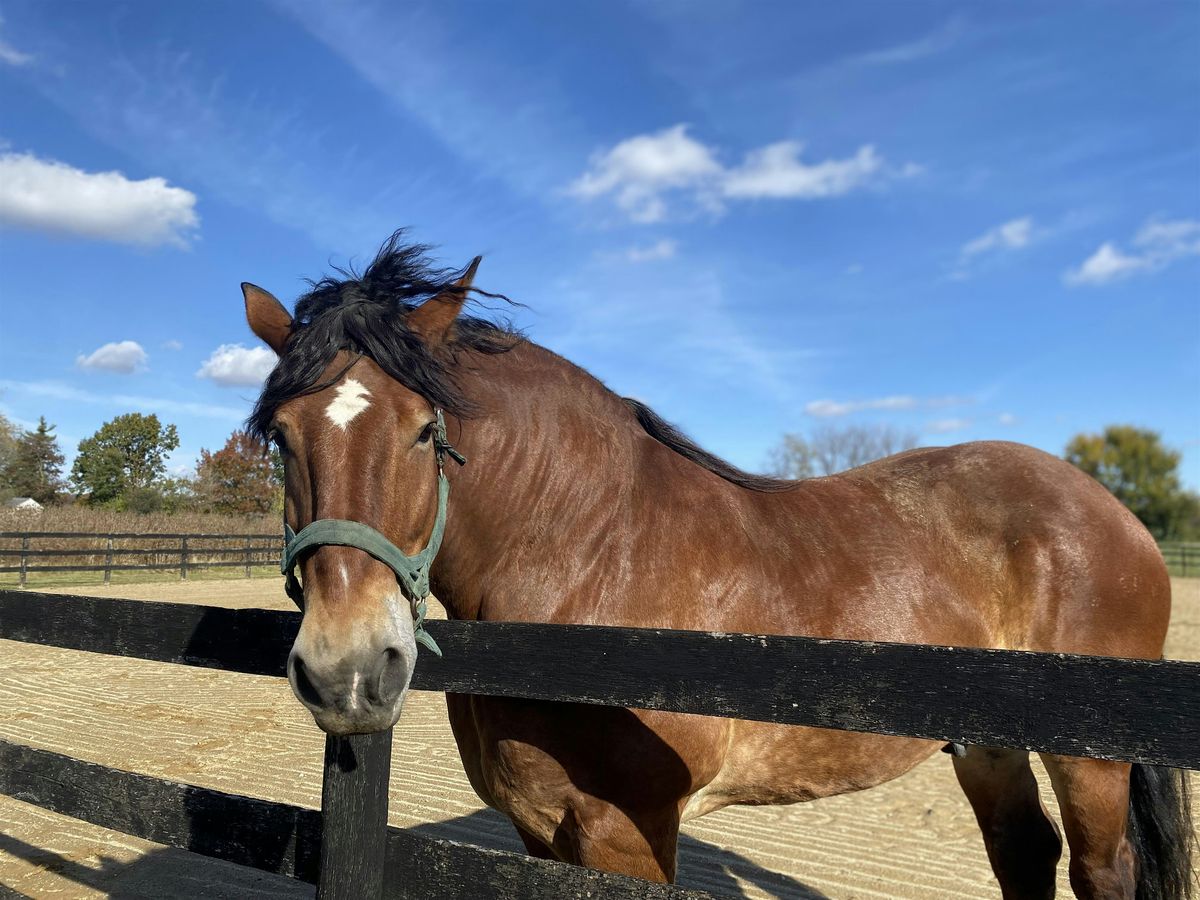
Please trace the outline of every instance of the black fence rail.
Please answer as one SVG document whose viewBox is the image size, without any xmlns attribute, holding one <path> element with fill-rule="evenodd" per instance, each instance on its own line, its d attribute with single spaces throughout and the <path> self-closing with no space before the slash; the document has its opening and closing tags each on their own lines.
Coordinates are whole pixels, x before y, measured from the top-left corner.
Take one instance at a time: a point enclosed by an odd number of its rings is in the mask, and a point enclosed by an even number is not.
<svg viewBox="0 0 1200 900">
<path fill-rule="evenodd" d="M 254 568 L 276 566 L 282 554 L 282 534 L 158 533 L 106 533 L 9 531 L 0 533 L 0 574 L 17 574 L 19 586 L 26 586 L 30 576 L 45 573 L 101 572 L 105 584 L 111 583 L 112 572 L 150 570 L 177 571 L 180 578 L 186 580 L 190 571 L 223 567 L 241 567 L 248 579 Z"/>
<path fill-rule="evenodd" d="M 1200 664 L 789 637 L 518 623 L 430 622 L 428 627 L 446 653 L 443 658 L 421 655 L 413 688 L 653 709 L 886 734 L 1200 769 Z M 422 837 L 385 827 L 391 734 L 327 740 L 322 813 L 199 789 L 97 766 L 11 744 L 0 744 L 0 790 L 34 803 L 150 839 L 318 883 L 318 897 L 702 897 L 700 893 Z M 0 638 L 239 672 L 280 676 L 300 622 L 298 613 L 201 607 L 0 591 Z"/>
<path fill-rule="evenodd" d="M 1172 575 L 1184 577 L 1200 577 L 1200 542 L 1175 542 L 1173 543 L 1163 543 L 1159 545 L 1165 562 Z"/>
</svg>

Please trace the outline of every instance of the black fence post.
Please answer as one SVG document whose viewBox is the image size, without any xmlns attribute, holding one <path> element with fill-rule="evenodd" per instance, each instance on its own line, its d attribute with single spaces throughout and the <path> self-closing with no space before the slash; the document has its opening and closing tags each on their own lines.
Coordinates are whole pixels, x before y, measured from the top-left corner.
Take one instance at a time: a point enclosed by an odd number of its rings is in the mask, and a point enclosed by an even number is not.
<svg viewBox="0 0 1200 900">
<path fill-rule="evenodd" d="M 188 576 L 188 540 L 186 534 L 181 537 L 180 562 L 180 576 L 181 580 L 187 580 Z"/>
<path fill-rule="evenodd" d="M 113 554 L 114 540 L 110 535 L 107 539 L 106 547 L 105 564 L 103 583 L 108 586 L 111 582 L 113 558 Z"/>
<path fill-rule="evenodd" d="M 252 570 L 251 566 L 252 562 L 252 555 L 251 551 L 252 545 L 252 538 L 248 536 L 245 540 L 245 577 L 248 579 L 252 577 Z"/>
<path fill-rule="evenodd" d="M 322 799 L 322 831 L 317 900 L 382 900 L 383 895 L 392 733 L 391 729 L 384 732 L 340 738 L 326 737 Z"/>
</svg>

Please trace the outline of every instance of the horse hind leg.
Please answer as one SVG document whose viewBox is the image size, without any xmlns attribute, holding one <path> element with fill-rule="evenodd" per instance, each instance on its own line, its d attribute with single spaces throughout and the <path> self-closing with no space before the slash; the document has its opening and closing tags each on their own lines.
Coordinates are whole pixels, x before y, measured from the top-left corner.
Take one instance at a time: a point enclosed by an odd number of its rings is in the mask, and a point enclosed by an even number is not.
<svg viewBox="0 0 1200 900">
<path fill-rule="evenodd" d="M 967 747 L 965 755 L 954 757 L 955 774 L 972 807 L 981 830 L 989 859 L 1005 900 L 1055 897 L 1056 866 L 1063 850 L 1059 831 L 1041 803 L 1027 751 L 977 747 Z"/>
<path fill-rule="evenodd" d="M 1137 895 L 1137 861 L 1128 833 L 1130 781 L 1131 764 L 1104 760 L 1041 754 L 1057 796 L 1071 857 L 1069 872 L 1072 889 L 1080 900 L 1133 900 Z"/>
</svg>

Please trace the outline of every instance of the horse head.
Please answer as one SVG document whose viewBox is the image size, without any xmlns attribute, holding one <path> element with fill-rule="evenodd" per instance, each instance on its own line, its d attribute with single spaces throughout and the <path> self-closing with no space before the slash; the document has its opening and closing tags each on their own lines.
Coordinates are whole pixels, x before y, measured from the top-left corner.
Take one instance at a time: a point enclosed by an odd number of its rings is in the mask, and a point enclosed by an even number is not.
<svg viewBox="0 0 1200 900">
<path fill-rule="evenodd" d="M 443 470 L 449 456 L 462 460 L 447 442 L 441 409 L 456 413 L 462 405 L 444 368 L 455 326 L 479 259 L 450 279 L 418 278 L 446 273 L 407 272 L 409 289 L 398 297 L 387 277 L 370 269 L 361 279 L 319 282 L 297 305 L 295 318 L 266 290 L 243 283 L 248 324 L 279 357 L 249 422 L 252 430 L 277 445 L 285 469 L 285 569 L 289 593 L 303 610 L 302 624 L 289 655 L 287 673 L 293 691 L 321 728 L 334 736 L 385 730 L 397 722 L 416 662 L 418 640 L 438 651 L 422 627 L 430 566 L 444 527 L 449 485 Z"/>
</svg>

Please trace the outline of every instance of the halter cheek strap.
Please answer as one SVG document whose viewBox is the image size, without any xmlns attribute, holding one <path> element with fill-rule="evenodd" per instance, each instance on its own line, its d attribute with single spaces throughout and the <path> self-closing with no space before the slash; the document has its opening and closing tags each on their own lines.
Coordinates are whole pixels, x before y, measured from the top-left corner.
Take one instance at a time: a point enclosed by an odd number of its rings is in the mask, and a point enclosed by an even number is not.
<svg viewBox="0 0 1200 900">
<path fill-rule="evenodd" d="M 303 592 L 295 572 L 300 555 L 310 548 L 326 545 L 348 546 L 362 550 L 392 569 L 403 592 L 409 600 L 414 622 L 414 638 L 437 655 L 442 656 L 440 648 L 424 628 L 427 609 L 427 599 L 431 592 L 429 582 L 431 565 L 440 547 L 445 528 L 450 484 L 444 473 L 444 457 L 448 455 L 462 466 L 467 460 L 451 446 L 447 439 L 442 411 L 438 408 L 433 438 L 438 470 L 437 510 L 433 530 L 424 549 L 412 556 L 406 555 L 379 531 L 365 524 L 353 520 L 321 519 L 312 522 L 296 533 L 284 522 L 285 545 L 280 568 L 285 577 L 285 590 L 290 598 L 303 610 Z"/>
</svg>

